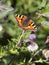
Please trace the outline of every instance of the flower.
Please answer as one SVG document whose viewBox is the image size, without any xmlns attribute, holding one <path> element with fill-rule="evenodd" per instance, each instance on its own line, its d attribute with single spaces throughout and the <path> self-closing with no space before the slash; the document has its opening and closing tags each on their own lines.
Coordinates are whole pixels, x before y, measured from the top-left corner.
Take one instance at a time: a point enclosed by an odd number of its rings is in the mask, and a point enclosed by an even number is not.
<svg viewBox="0 0 49 65">
<path fill-rule="evenodd" d="M 38 49 L 38 45 L 34 42 L 30 42 L 32 43 L 28 46 L 27 47 L 28 50 L 31 51 L 36 51 Z"/>
<path fill-rule="evenodd" d="M 31 43 L 31 41 L 28 41 L 26 45 L 29 46 Z"/>
<path fill-rule="evenodd" d="M 45 44 L 49 44 L 49 36 L 48 36 L 45 42 Z"/>
<path fill-rule="evenodd" d="M 29 39 L 25 39 L 24 42 L 25 42 L 27 46 L 31 44 L 31 40 Z"/>
<path fill-rule="evenodd" d="M 49 50 L 47 49 L 43 49 L 42 52 L 43 56 L 48 60 L 49 60 Z"/>
<path fill-rule="evenodd" d="M 19 41 L 18 46 L 21 47 L 23 43 L 21 41 L 20 43 Z"/>
<path fill-rule="evenodd" d="M 35 34 L 31 34 L 30 37 L 31 40 L 33 40 L 37 37 L 36 36 Z"/>
<path fill-rule="evenodd" d="M 3 29 L 2 25 L 0 25 L 0 31 L 4 30 Z"/>
</svg>

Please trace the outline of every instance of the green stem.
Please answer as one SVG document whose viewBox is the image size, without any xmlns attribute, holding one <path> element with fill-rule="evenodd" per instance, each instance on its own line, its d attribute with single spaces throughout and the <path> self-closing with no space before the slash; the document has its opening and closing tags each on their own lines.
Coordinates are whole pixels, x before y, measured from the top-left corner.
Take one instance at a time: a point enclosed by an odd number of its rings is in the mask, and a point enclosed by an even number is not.
<svg viewBox="0 0 49 65">
<path fill-rule="evenodd" d="M 19 40 L 18 43 L 18 45 L 21 40 L 23 36 L 25 31 L 23 29 L 22 34 L 23 35 L 21 35 Z"/>
<path fill-rule="evenodd" d="M 29 63 L 31 62 L 33 57 L 37 55 L 41 50 L 42 52 L 42 49 L 39 50 L 33 55 L 34 56 L 30 58 Z"/>
<path fill-rule="evenodd" d="M 44 46 L 44 47 L 37 51 L 33 56 L 33 57 L 31 57 L 29 61 L 29 64 L 32 60 L 32 58 L 34 57 L 45 48 L 47 46 Z"/>
</svg>

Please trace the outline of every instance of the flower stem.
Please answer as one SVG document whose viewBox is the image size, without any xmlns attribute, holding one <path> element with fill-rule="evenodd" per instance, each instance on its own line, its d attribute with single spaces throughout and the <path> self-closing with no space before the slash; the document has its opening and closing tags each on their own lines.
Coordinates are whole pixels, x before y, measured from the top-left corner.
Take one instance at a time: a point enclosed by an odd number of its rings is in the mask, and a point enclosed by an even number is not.
<svg viewBox="0 0 49 65">
<path fill-rule="evenodd" d="M 19 40 L 17 45 L 18 45 L 22 38 L 25 32 L 25 30 L 23 30 Z"/>
<path fill-rule="evenodd" d="M 31 62 L 33 58 L 34 57 L 45 48 L 47 46 L 45 46 L 43 47 L 36 52 L 33 56 L 33 57 L 32 57 L 30 58 L 29 63 Z"/>
<path fill-rule="evenodd" d="M 37 55 L 41 50 L 42 52 L 42 49 L 39 50 L 33 55 L 34 56 L 30 58 L 29 63 L 32 61 L 33 57 Z"/>
</svg>

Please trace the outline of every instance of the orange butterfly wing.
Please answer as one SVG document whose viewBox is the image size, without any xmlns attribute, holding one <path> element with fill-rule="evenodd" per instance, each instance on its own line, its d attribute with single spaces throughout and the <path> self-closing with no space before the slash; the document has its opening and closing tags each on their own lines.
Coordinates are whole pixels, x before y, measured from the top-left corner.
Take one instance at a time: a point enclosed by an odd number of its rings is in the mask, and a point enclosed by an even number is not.
<svg viewBox="0 0 49 65">
<path fill-rule="evenodd" d="M 35 26 L 34 22 L 31 22 L 33 21 L 26 16 L 22 15 L 23 16 L 17 15 L 15 17 L 18 22 L 18 24 L 22 29 L 27 30 L 37 30 L 36 25 Z"/>
<path fill-rule="evenodd" d="M 37 28 L 35 24 L 33 24 L 35 23 L 31 21 L 33 20 L 29 20 L 28 22 L 28 26 L 24 27 L 25 30 L 37 30 Z"/>
<path fill-rule="evenodd" d="M 23 16 L 22 14 L 22 16 L 18 15 L 15 15 L 16 20 L 18 21 L 18 25 L 21 27 L 23 27 L 23 26 L 22 22 L 26 20 L 27 18 L 27 16 Z"/>
</svg>

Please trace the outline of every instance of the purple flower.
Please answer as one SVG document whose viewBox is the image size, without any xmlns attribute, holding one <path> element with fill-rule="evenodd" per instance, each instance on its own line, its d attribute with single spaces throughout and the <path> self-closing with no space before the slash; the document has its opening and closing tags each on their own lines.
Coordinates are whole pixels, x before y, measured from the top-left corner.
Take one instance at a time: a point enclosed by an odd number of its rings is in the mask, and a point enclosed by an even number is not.
<svg viewBox="0 0 49 65">
<path fill-rule="evenodd" d="M 33 42 L 30 42 L 32 43 L 28 46 L 27 47 L 28 51 L 35 51 L 39 48 L 38 47 L 37 43 Z"/>
<path fill-rule="evenodd" d="M 26 44 L 27 46 L 31 44 L 31 42 L 29 40 Z"/>
<path fill-rule="evenodd" d="M 49 36 L 48 36 L 45 42 L 46 45 L 49 44 Z"/>
<path fill-rule="evenodd" d="M 19 42 L 18 45 L 20 48 L 22 46 L 22 42 Z"/>
<path fill-rule="evenodd" d="M 38 44 L 32 40 L 31 39 L 27 39 L 23 41 L 26 42 L 27 47 L 28 51 L 36 51 L 38 48 Z M 34 35 L 34 40 L 36 38 Z"/>
<path fill-rule="evenodd" d="M 31 34 L 30 37 L 31 40 L 33 40 L 37 37 L 36 36 L 35 34 Z"/>
</svg>

